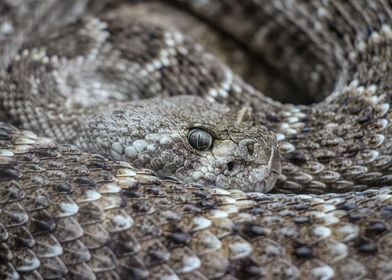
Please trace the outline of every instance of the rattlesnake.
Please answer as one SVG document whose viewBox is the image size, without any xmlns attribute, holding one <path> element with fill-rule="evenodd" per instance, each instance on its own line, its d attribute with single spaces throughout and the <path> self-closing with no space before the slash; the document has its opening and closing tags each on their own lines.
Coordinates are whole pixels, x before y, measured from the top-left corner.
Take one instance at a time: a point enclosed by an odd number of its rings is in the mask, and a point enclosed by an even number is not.
<svg viewBox="0 0 392 280">
<path fill-rule="evenodd" d="M 392 4 L 389 0 L 363 1 L 221 1 L 170 1 L 167 5 L 136 1 L 113 3 L 109 1 L 30 1 L 0 2 L 1 67 L 0 98 L 7 119 L 0 126 L 0 277 L 8 279 L 68 278 L 73 279 L 247 279 L 392 279 L 392 214 L 390 112 L 392 81 Z M 308 105 L 283 104 L 263 95 L 242 78 L 265 90 L 275 90 L 289 99 L 298 92 L 319 103 Z M 210 25 L 198 36 L 220 59 L 212 55 L 185 33 L 195 30 L 195 22 Z M 185 28 L 182 32 L 170 25 L 171 21 Z M 260 69 L 256 62 L 264 61 L 267 69 Z M 243 78 L 233 72 L 225 63 L 230 64 Z"/>
</svg>

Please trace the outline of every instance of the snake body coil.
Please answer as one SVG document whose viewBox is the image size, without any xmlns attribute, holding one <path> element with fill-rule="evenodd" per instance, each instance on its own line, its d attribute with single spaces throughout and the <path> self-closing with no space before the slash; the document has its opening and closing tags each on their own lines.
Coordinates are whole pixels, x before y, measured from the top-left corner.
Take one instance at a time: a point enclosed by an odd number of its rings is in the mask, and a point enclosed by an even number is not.
<svg viewBox="0 0 392 280">
<path fill-rule="evenodd" d="M 4 1 L 0 6 L 0 99 L 6 118 L 0 125 L 0 278 L 11 279 L 316 279 L 392 279 L 392 140 L 391 136 L 392 60 L 392 4 L 389 0 L 365 1 L 191 1 L 110 3 L 106 1 L 30 1 L 23 2 Z M 275 91 L 289 100 L 296 93 L 318 102 L 310 105 L 283 104 L 263 95 L 243 79 L 266 91 Z M 211 54 L 184 33 L 192 31 L 215 55 Z M 171 25 L 173 15 L 182 32 Z"/>
</svg>

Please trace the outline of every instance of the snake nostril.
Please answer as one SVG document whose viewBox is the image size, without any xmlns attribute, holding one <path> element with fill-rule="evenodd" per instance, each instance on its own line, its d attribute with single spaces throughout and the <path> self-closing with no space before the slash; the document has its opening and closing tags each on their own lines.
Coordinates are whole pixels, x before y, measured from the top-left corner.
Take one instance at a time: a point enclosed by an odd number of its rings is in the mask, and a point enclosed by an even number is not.
<svg viewBox="0 0 392 280">
<path fill-rule="evenodd" d="M 252 156 L 254 153 L 254 143 L 248 143 L 246 146 L 247 150 L 249 155 Z"/>
<path fill-rule="evenodd" d="M 234 168 L 234 162 L 229 162 L 227 165 L 227 167 L 228 171 L 232 171 Z"/>
</svg>

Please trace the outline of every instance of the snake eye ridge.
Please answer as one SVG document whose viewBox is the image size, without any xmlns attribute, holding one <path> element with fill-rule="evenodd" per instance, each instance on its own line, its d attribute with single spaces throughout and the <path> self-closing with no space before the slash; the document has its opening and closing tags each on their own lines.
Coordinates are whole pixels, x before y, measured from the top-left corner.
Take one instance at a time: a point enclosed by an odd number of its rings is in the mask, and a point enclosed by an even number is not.
<svg viewBox="0 0 392 280">
<path fill-rule="evenodd" d="M 202 129 L 196 128 L 195 129 L 191 129 L 188 134 L 188 141 L 191 146 L 196 149 L 200 151 L 204 151 L 209 150 L 212 146 L 213 142 L 213 138 L 210 133 Z"/>
</svg>

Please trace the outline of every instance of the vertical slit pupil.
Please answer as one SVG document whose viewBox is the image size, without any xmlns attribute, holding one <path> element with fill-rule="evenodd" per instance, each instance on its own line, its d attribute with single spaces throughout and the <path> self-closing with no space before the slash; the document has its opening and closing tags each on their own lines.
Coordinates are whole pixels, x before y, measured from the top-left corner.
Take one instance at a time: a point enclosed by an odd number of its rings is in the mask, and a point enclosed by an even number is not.
<svg viewBox="0 0 392 280">
<path fill-rule="evenodd" d="M 188 139 L 189 144 L 194 148 L 198 150 L 203 151 L 211 148 L 213 140 L 211 135 L 207 132 L 200 129 L 194 129 L 189 132 Z"/>
<path fill-rule="evenodd" d="M 253 155 L 254 153 L 254 144 L 252 143 L 253 144 L 249 144 L 245 145 L 247 146 L 247 148 L 249 155 Z"/>
</svg>

